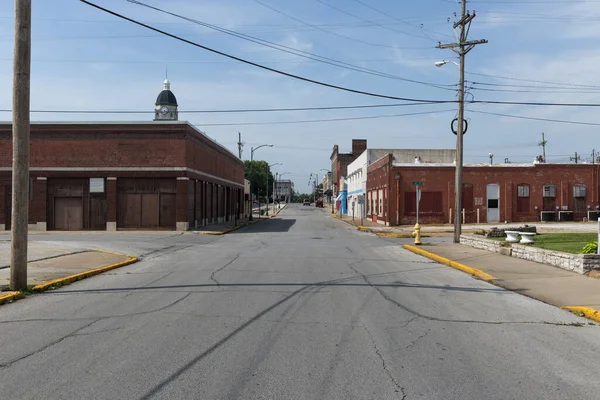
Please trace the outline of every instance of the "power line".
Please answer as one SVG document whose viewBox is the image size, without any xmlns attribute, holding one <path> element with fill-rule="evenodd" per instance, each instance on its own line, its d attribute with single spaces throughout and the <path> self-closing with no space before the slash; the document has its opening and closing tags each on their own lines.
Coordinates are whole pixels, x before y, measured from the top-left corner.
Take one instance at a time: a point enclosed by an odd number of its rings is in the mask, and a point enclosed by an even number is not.
<svg viewBox="0 0 600 400">
<path fill-rule="evenodd" d="M 366 109 L 375 108 L 398 107 L 418 105 L 437 104 L 433 103 L 414 102 L 412 103 L 380 104 L 368 105 L 334 106 L 312 107 L 280 108 L 248 109 L 234 109 L 212 110 L 183 110 L 177 111 L 181 114 L 219 113 L 239 113 L 262 112 L 280 112 L 303 111 L 337 110 L 352 109 Z M 130 110 L 32 110 L 31 113 L 51 113 L 74 114 L 154 114 L 154 111 Z M 0 109 L 0 112 L 12 112 L 12 109 Z"/>
<path fill-rule="evenodd" d="M 500 79 L 519 81 L 526 82 L 536 83 L 540 83 L 564 86 L 574 86 L 584 88 L 600 88 L 600 86 L 588 85 L 569 83 L 564 83 L 548 81 L 536 80 L 527 79 L 511 77 L 503 76 L 488 74 L 472 72 L 466 72 L 464 73 L 471 75 L 475 75 L 495 78 Z"/>
<path fill-rule="evenodd" d="M 379 94 L 348 88 L 319 81 L 286 72 L 269 67 L 228 54 L 208 47 L 156 28 L 149 25 L 133 19 L 85 0 L 79 1 L 107 13 L 123 19 L 135 24 L 165 35 L 175 39 L 194 46 L 247 64 L 282 75 L 306 82 L 313 83 L 318 85 L 352 93 L 365 95 L 373 97 L 415 102 L 434 103 L 454 103 L 454 100 L 430 100 L 406 98 Z"/>
<path fill-rule="evenodd" d="M 314 28 L 329 34 L 353 41 L 377 47 L 395 48 L 395 46 L 381 44 L 365 41 L 347 36 L 331 31 L 322 28 L 316 25 L 308 23 L 304 21 L 286 13 L 267 4 L 259 0 L 253 0 L 257 3 L 273 11 L 303 24 Z"/>
<path fill-rule="evenodd" d="M 542 118 L 525 116 L 514 115 L 501 113 L 488 112 L 476 110 L 469 109 L 469 112 L 491 115 L 521 119 L 541 121 L 548 122 L 560 123 L 580 125 L 600 126 L 600 123 L 579 121 L 574 121 L 555 119 Z"/>
<path fill-rule="evenodd" d="M 410 113 L 398 114 L 380 115 L 374 116 L 352 117 L 340 118 L 326 119 L 304 120 L 282 121 L 252 122 L 230 123 L 220 123 L 196 124 L 194 125 L 200 127 L 215 126 L 237 126 L 260 125 L 269 125 L 290 124 L 311 123 L 334 122 L 357 120 L 377 119 L 386 118 L 391 118 L 408 116 L 412 116 L 432 114 L 437 114 L 457 111 L 454 109 L 444 109 L 446 110 L 429 111 Z"/>
<path fill-rule="evenodd" d="M 457 86 L 455 85 L 442 85 L 405 78 L 362 67 L 344 62 L 338 60 L 297 49 L 248 35 L 223 28 L 194 19 L 190 18 L 146 4 L 136 0 L 127 0 L 128 2 L 188 21 L 230 35 L 277 50 L 290 54 L 346 69 L 352 70 L 378 76 L 414 83 L 421 84 L 446 90 L 454 90 L 443 86 Z"/>
<path fill-rule="evenodd" d="M 430 39 L 430 38 L 422 36 L 417 35 L 403 31 L 399 30 L 371 21 L 339 8 L 328 3 L 323 0 L 314 0 L 326 6 L 339 12 L 365 22 L 371 23 L 378 26 L 395 32 L 414 37 L 421 39 Z"/>
<path fill-rule="evenodd" d="M 531 85 L 527 85 L 519 84 L 521 85 L 502 84 L 490 83 L 486 82 L 468 81 L 467 79 L 466 83 L 467 82 L 473 85 L 477 85 L 495 87 L 501 87 L 524 88 L 532 88 L 545 89 L 568 90 L 576 89 L 587 90 L 600 90 L 600 86 L 595 87 L 593 86 L 586 87 L 560 86 L 551 86 Z"/>
<path fill-rule="evenodd" d="M 421 26 L 416 25 L 408 22 L 402 19 L 396 17 L 379 9 L 372 6 L 360 0 L 353 0 L 356 2 L 366 7 L 390 18 L 405 24 L 421 29 L 422 31 L 426 31 L 439 35 L 451 37 L 453 36 L 447 34 L 441 33 L 427 29 Z"/>
</svg>

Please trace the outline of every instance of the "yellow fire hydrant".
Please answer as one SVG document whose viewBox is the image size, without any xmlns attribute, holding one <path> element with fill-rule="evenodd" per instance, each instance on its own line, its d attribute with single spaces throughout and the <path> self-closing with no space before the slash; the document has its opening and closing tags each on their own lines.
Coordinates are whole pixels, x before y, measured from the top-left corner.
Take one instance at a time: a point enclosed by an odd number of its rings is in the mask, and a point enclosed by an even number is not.
<svg viewBox="0 0 600 400">
<path fill-rule="evenodd" d="M 421 245 L 421 236 L 420 232 L 421 228 L 419 224 L 420 223 L 416 223 L 415 228 L 415 230 L 412 234 L 412 235 L 415 239 L 414 244 L 417 245 Z"/>
</svg>

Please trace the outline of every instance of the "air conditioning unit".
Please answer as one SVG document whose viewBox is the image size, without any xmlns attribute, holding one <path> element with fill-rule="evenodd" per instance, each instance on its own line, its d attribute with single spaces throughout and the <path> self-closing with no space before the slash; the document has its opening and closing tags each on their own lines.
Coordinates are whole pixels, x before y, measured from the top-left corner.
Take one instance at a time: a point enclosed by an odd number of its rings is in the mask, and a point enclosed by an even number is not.
<svg viewBox="0 0 600 400">
<path fill-rule="evenodd" d="M 559 211 L 559 216 L 558 220 L 561 222 L 571 222 L 574 220 L 573 217 L 573 211 Z"/>
<path fill-rule="evenodd" d="M 554 211 L 541 211 L 540 220 L 543 222 L 553 222 L 557 220 L 557 213 Z"/>
<path fill-rule="evenodd" d="M 588 211 L 588 221 L 598 221 L 598 218 L 600 218 L 600 211 Z"/>
</svg>

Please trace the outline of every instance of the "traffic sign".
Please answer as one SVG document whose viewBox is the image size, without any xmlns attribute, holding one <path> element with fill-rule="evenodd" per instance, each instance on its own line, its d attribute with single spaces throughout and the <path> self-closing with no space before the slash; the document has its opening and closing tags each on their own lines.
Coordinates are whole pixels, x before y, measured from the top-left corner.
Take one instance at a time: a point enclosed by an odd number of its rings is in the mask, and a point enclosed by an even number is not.
<svg viewBox="0 0 600 400">
<path fill-rule="evenodd" d="M 413 180 L 412 185 L 416 186 L 420 186 L 424 184 L 423 183 L 422 181 L 414 181 Z"/>
</svg>

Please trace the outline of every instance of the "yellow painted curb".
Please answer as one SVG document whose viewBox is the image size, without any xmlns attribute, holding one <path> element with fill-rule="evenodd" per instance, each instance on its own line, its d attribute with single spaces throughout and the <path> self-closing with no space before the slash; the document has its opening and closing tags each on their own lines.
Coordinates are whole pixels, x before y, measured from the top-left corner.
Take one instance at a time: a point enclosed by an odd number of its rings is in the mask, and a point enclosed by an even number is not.
<svg viewBox="0 0 600 400">
<path fill-rule="evenodd" d="M 4 304 L 4 303 L 16 300 L 21 298 L 24 297 L 22 293 L 17 291 L 12 291 L 14 292 L 7 292 L 4 294 L 0 294 L 0 304 Z"/>
<path fill-rule="evenodd" d="M 565 307 L 561 307 L 561 309 L 567 310 L 579 315 L 600 322 L 600 311 L 597 310 L 592 308 L 580 306 L 563 306 Z"/>
<path fill-rule="evenodd" d="M 379 232 L 381 233 L 376 233 L 377 236 L 386 237 L 406 238 L 410 238 L 413 236 L 409 234 L 391 233 L 387 233 Z"/>
<path fill-rule="evenodd" d="M 118 263 L 113 264 L 99 268 L 83 272 L 65 277 L 53 280 L 37 285 L 32 288 L 33 291 L 42 291 L 56 285 L 62 285 L 66 284 L 96 275 L 118 268 L 134 263 L 138 261 L 138 257 L 129 256 L 128 260 Z M 110 253 L 113 254 L 120 254 L 118 253 Z"/>
<path fill-rule="evenodd" d="M 429 252 L 416 247 L 411 245 L 404 244 L 402 247 L 417 254 L 424 256 L 442 264 L 447 265 L 451 267 L 462 271 L 483 280 L 487 281 L 491 281 L 496 280 L 496 278 L 478 269 L 473 268 Z"/>
</svg>

